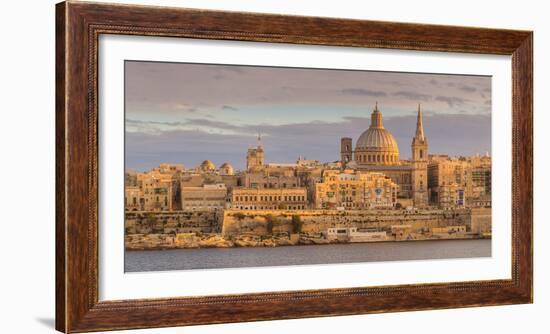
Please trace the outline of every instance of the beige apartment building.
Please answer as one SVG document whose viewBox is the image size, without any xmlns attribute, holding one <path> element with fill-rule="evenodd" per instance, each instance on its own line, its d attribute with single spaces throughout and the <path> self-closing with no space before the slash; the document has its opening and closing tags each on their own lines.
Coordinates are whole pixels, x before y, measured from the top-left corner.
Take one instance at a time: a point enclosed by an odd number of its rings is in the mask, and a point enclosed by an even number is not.
<svg viewBox="0 0 550 334">
<path fill-rule="evenodd" d="M 173 175 L 176 173 L 165 173 L 160 171 L 160 169 L 154 169 L 146 173 L 130 173 L 127 177 L 125 191 L 125 210 L 130 211 L 171 211 L 179 207 L 176 202 L 176 196 L 178 189 L 178 185 L 177 178 Z"/>
<path fill-rule="evenodd" d="M 141 188 L 143 192 L 144 203 L 142 209 L 145 211 L 170 211 L 174 210 L 175 192 L 176 183 L 171 174 L 164 174 L 157 172 L 153 172 L 143 175 L 138 175 L 138 180 L 141 184 Z"/>
<path fill-rule="evenodd" d="M 323 174 L 323 178 L 322 182 L 315 184 L 315 208 L 320 209 L 340 208 L 355 209 L 391 208 L 395 206 L 397 199 L 398 185 L 388 177 L 380 173 L 366 172 L 362 172 L 347 170 L 343 172 L 339 170 L 325 170 Z"/>
<path fill-rule="evenodd" d="M 449 209 L 459 207 L 464 207 L 466 204 L 464 198 L 467 186 L 468 170 L 468 163 L 464 161 L 456 159 L 451 159 L 447 156 L 442 155 L 433 157 L 428 164 L 428 185 L 430 189 L 430 202 L 438 206 L 443 209 Z"/>
<path fill-rule="evenodd" d="M 246 210 L 273 210 L 277 209 L 298 210 L 308 209 L 307 192 L 306 188 L 247 188 L 238 187 L 233 188 L 231 197 L 232 199 L 232 208 Z"/>
<path fill-rule="evenodd" d="M 428 185 L 430 189 L 430 202 L 444 209 L 463 207 L 491 207 L 491 160 L 490 156 L 478 157 L 450 158 L 444 155 L 431 157 L 428 166 Z"/>
<path fill-rule="evenodd" d="M 181 206 L 183 210 L 200 211 L 222 210 L 226 207 L 227 197 L 227 189 L 225 184 L 208 184 L 195 187 L 181 186 L 181 196 L 182 202 Z"/>
<path fill-rule="evenodd" d="M 140 187 L 136 186 L 125 186 L 125 211 L 142 211 L 143 209 L 145 198 L 144 200 L 143 194 Z"/>
</svg>

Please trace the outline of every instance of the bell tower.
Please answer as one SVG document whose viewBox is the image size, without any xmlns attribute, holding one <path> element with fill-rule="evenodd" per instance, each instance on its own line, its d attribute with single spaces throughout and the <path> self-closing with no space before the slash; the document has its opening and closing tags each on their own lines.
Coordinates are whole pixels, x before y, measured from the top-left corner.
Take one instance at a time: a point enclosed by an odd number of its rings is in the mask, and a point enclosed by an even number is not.
<svg viewBox="0 0 550 334">
<path fill-rule="evenodd" d="M 427 182 L 428 147 L 428 142 L 424 133 L 423 122 L 423 118 L 420 104 L 419 103 L 417 114 L 416 132 L 411 145 L 412 157 L 411 161 L 413 166 L 412 177 L 412 193 L 415 206 L 421 207 L 427 205 L 428 201 Z"/>
<path fill-rule="evenodd" d="M 342 138 L 341 139 L 340 148 L 341 162 L 344 167 L 348 162 L 352 161 L 353 150 L 352 147 L 352 138 L 346 137 Z"/>
<path fill-rule="evenodd" d="M 264 151 L 263 146 L 261 140 L 261 136 L 262 135 L 258 134 L 257 142 L 257 146 L 249 148 L 247 152 L 246 162 L 246 166 L 247 170 L 254 168 L 262 167 L 264 164 Z"/>
</svg>

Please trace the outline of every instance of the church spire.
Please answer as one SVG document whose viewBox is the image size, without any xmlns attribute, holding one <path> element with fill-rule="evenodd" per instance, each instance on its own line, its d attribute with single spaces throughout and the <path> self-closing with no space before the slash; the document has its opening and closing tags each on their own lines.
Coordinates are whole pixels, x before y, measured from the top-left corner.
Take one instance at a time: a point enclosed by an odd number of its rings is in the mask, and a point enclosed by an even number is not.
<svg viewBox="0 0 550 334">
<path fill-rule="evenodd" d="M 261 133 L 259 132 L 258 131 L 257 144 L 257 148 L 261 149 L 263 148 L 262 141 Z"/>
<path fill-rule="evenodd" d="M 423 126 L 423 120 L 422 115 L 421 106 L 422 105 L 418 104 L 417 123 L 416 128 L 416 132 L 415 139 L 422 142 L 425 141 L 424 131 Z"/>
</svg>

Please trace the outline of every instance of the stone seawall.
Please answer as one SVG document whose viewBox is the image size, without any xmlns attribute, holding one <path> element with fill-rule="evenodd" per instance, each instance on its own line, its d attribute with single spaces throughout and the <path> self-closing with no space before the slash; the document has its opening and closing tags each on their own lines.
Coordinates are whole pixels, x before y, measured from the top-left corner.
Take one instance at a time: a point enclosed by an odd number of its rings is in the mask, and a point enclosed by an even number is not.
<svg viewBox="0 0 550 334">
<path fill-rule="evenodd" d="M 350 242 L 341 239 L 331 240 L 321 233 L 332 227 L 355 227 L 361 230 L 386 232 L 386 241 L 429 240 L 440 239 L 470 239 L 491 236 L 491 208 L 477 209 L 443 210 L 424 210 L 413 212 L 398 210 L 341 211 L 337 210 L 258 210 L 254 211 L 232 210 L 218 211 L 130 212 L 126 212 L 125 235 L 126 250 L 198 248 L 227 247 L 267 247 Z M 457 232 L 457 226 L 464 228 Z"/>
<path fill-rule="evenodd" d="M 301 232 L 308 233 L 318 233 L 331 227 L 356 227 L 360 229 L 372 228 L 381 231 L 391 231 L 391 226 L 400 225 L 410 225 L 413 232 L 420 231 L 427 228 L 461 225 L 467 226 L 467 230 L 471 231 L 471 211 L 466 209 L 458 210 L 432 210 L 413 213 L 395 210 L 358 210 L 354 211 L 322 210 L 258 210 L 254 211 L 228 210 L 224 211 L 222 234 L 228 236 L 243 234 L 264 235 L 267 231 L 267 220 L 272 221 L 273 232 L 292 232 L 293 228 L 292 217 L 297 216 L 302 223 Z"/>
<path fill-rule="evenodd" d="M 491 235 L 492 231 L 492 217 L 491 208 L 475 208 L 471 210 L 471 228 L 472 232 L 477 234 L 486 236 Z"/>
<path fill-rule="evenodd" d="M 162 234 L 195 233 L 220 233 L 221 229 L 223 216 L 222 212 L 210 211 L 184 211 L 156 212 L 141 211 L 137 212 L 125 212 L 125 230 L 127 235 L 132 234 Z"/>
</svg>

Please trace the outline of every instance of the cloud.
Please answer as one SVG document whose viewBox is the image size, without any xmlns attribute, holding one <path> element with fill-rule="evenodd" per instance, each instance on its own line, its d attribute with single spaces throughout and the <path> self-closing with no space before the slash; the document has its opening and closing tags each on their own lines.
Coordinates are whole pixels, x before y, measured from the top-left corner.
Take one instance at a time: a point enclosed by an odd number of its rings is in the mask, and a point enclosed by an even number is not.
<svg viewBox="0 0 550 334">
<path fill-rule="evenodd" d="M 349 88 L 345 89 L 340 90 L 343 94 L 350 95 L 368 96 L 379 97 L 384 97 L 388 94 L 387 93 L 382 91 L 376 91 L 359 88 Z"/>
<path fill-rule="evenodd" d="M 475 87 L 463 84 L 459 86 L 459 89 L 467 93 L 472 93 L 477 91 L 477 88 Z"/>
<path fill-rule="evenodd" d="M 401 97 L 414 100 L 427 101 L 432 99 L 432 96 L 425 94 L 420 93 L 411 91 L 399 91 L 392 94 L 394 96 Z"/>
<path fill-rule="evenodd" d="M 172 131 L 197 131 L 207 135 L 214 133 L 217 133 L 221 135 L 230 135 L 241 134 L 248 135 L 249 130 L 242 127 L 221 121 L 217 121 L 203 118 L 198 118 L 194 119 L 186 119 L 182 121 L 146 121 L 130 119 L 126 119 L 126 133 L 143 133 L 157 136 Z"/>
<path fill-rule="evenodd" d="M 434 99 L 438 101 L 447 103 L 449 107 L 453 108 L 456 106 L 462 105 L 469 100 L 463 98 L 452 96 L 453 97 L 445 96 L 438 96 Z"/>
<path fill-rule="evenodd" d="M 223 110 L 227 110 L 236 111 L 240 109 L 229 105 L 223 105 L 222 108 Z"/>
<path fill-rule="evenodd" d="M 242 126 L 239 126 L 228 123 L 227 122 L 210 120 L 206 119 L 189 119 L 184 123 L 187 125 L 197 125 L 215 129 L 235 130 L 239 130 L 243 128 Z"/>
<path fill-rule="evenodd" d="M 185 103 L 176 103 L 171 107 L 174 109 L 180 111 L 194 112 L 198 110 L 197 109 L 195 106 Z"/>
</svg>

